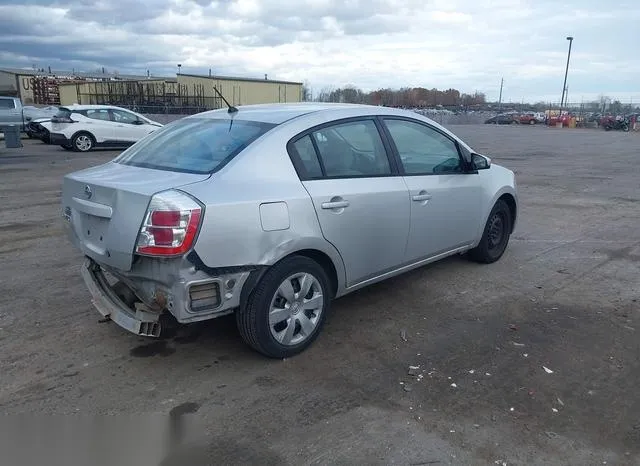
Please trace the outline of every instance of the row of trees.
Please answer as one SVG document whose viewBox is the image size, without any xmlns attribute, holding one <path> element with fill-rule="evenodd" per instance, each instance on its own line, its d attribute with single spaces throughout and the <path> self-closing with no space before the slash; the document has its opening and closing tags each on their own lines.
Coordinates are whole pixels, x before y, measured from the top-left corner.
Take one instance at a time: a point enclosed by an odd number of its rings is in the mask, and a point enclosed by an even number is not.
<svg viewBox="0 0 640 466">
<path fill-rule="evenodd" d="M 308 86 L 304 85 L 303 90 L 304 100 L 313 100 L 321 102 L 352 103 L 389 106 L 396 107 L 426 107 L 443 106 L 447 107 L 460 106 L 482 106 L 487 102 L 483 93 L 466 94 L 454 89 L 441 90 L 418 87 L 414 88 L 403 88 L 395 90 L 387 88 L 369 92 L 365 92 L 353 86 L 348 86 L 341 88 L 326 87 L 320 90 L 317 95 L 313 96 Z"/>
<path fill-rule="evenodd" d="M 303 100 L 310 101 L 379 105 L 395 107 L 434 107 L 438 106 L 449 107 L 479 108 L 496 107 L 497 103 L 488 103 L 484 93 L 478 92 L 471 94 L 462 93 L 456 89 L 451 88 L 446 90 L 428 89 L 422 87 L 393 89 L 387 88 L 366 92 L 354 86 L 346 86 L 341 88 L 331 87 L 324 87 L 314 96 L 306 83 L 303 87 Z M 638 107 L 631 104 L 624 104 L 618 100 L 614 100 L 607 96 L 601 95 L 599 99 L 591 102 L 573 103 L 565 104 L 565 108 L 587 112 L 622 114 L 638 111 Z M 558 107 L 558 102 L 553 103 L 545 102 L 515 104 L 503 102 L 501 106 L 505 110 L 511 108 L 526 111 L 543 111 Z"/>
</svg>

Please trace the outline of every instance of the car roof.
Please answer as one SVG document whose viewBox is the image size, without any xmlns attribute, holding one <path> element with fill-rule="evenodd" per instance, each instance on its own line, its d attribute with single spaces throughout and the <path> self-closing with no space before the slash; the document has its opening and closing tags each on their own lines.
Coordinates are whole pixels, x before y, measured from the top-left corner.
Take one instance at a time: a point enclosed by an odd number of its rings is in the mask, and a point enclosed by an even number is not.
<svg viewBox="0 0 640 466">
<path fill-rule="evenodd" d="M 60 106 L 60 108 L 64 108 L 72 111 L 77 110 L 101 109 L 119 109 L 122 107 L 119 107 L 111 105 L 91 105 L 71 104 L 73 105 L 68 105 Z"/>
<path fill-rule="evenodd" d="M 197 118 L 228 119 L 233 115 L 233 120 L 242 120 L 276 124 L 280 124 L 292 119 L 308 114 L 321 112 L 326 114 L 328 118 L 339 117 L 341 113 L 351 113 L 354 109 L 358 109 L 362 115 L 388 114 L 402 114 L 406 115 L 408 111 L 387 107 L 359 104 L 333 103 L 306 102 L 298 103 L 281 103 L 238 106 L 238 112 L 229 115 L 227 108 L 207 111 L 186 118 Z"/>
</svg>

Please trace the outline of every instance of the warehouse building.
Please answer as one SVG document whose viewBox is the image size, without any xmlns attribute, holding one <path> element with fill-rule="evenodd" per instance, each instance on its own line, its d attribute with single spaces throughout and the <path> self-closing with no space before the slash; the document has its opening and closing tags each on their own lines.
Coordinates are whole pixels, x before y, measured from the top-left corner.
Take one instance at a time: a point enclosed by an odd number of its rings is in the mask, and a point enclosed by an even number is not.
<svg viewBox="0 0 640 466">
<path fill-rule="evenodd" d="M 202 88 L 206 96 L 212 98 L 216 96 L 214 85 L 231 105 L 242 105 L 272 103 L 286 103 L 303 101 L 303 83 L 267 79 L 267 75 L 262 79 L 231 77 L 178 74 L 178 84 L 183 85 L 188 89 L 195 88 Z"/>
<path fill-rule="evenodd" d="M 25 105 L 39 104 L 44 105 L 61 105 L 59 84 L 71 84 L 87 82 L 158 79 L 164 79 L 149 76 L 123 75 L 116 73 L 101 72 L 91 73 L 71 71 L 65 71 L 46 69 L 30 69 L 0 68 L 0 95 L 19 97 Z"/>
<path fill-rule="evenodd" d="M 179 74 L 175 77 L 154 77 L 148 73 L 144 76 L 102 72 L 91 73 L 71 71 L 53 71 L 49 69 L 28 69 L 0 68 L 0 95 L 18 96 L 25 105 L 109 104 L 131 108 L 143 112 L 156 113 L 191 113 L 223 107 L 224 103 L 213 88 L 215 87 L 231 105 L 299 102 L 303 100 L 303 84 L 299 82 L 284 81 L 268 79 L 266 74 L 263 79 L 209 75 Z"/>
<path fill-rule="evenodd" d="M 250 104 L 300 102 L 303 97 L 303 83 L 265 79 L 205 75 L 178 74 L 176 78 L 168 79 L 121 80 L 115 81 L 60 83 L 60 103 L 67 106 L 73 103 L 86 104 L 108 104 L 134 108 L 138 111 L 154 113 L 188 113 L 224 107 L 224 103 L 214 88 L 214 86 L 231 105 L 246 105 Z"/>
</svg>

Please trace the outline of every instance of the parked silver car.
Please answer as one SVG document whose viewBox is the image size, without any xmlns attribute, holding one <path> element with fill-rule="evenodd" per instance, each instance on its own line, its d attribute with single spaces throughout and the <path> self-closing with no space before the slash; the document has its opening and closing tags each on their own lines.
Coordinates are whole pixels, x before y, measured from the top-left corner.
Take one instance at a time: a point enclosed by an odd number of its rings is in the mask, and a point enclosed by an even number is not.
<svg viewBox="0 0 640 466">
<path fill-rule="evenodd" d="M 235 312 L 240 334 L 251 347 L 267 356 L 281 358 L 301 352 L 318 336 L 334 298 L 453 254 L 464 253 L 478 262 L 491 263 L 502 257 L 516 222 L 518 204 L 514 173 L 479 154 L 445 128 L 414 112 L 373 106 L 305 103 L 248 106 L 205 112 L 169 124 L 133 146 L 109 163 L 66 175 L 63 187 L 63 213 L 71 239 L 86 257 L 82 272 L 98 312 L 137 335 L 158 336 L 165 325 L 202 321 Z"/>
</svg>

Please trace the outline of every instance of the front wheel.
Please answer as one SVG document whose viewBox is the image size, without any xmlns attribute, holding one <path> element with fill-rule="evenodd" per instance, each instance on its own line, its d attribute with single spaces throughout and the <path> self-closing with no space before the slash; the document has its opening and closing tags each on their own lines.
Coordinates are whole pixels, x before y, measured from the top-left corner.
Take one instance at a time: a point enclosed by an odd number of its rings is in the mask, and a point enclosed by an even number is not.
<svg viewBox="0 0 640 466">
<path fill-rule="evenodd" d="M 280 359 L 290 357 L 302 352 L 311 345 L 320 332 L 329 309 L 331 297 L 331 290 L 326 272 L 317 262 L 302 256 L 293 256 L 283 260 L 267 271 L 252 293 L 244 309 L 239 309 L 236 313 L 236 320 L 239 331 L 244 341 L 255 350 L 268 357 Z"/>
<path fill-rule="evenodd" d="M 505 251 L 510 237 L 513 221 L 510 209 L 504 200 L 498 200 L 494 206 L 489 216 L 485 226 L 482 238 L 477 247 L 469 251 L 469 257 L 474 261 L 487 264 L 495 262 L 501 258 Z"/>
<path fill-rule="evenodd" d="M 530 120 L 529 124 L 531 125 L 535 125 L 536 123 L 536 121 L 532 119 L 533 120 Z"/>
</svg>

